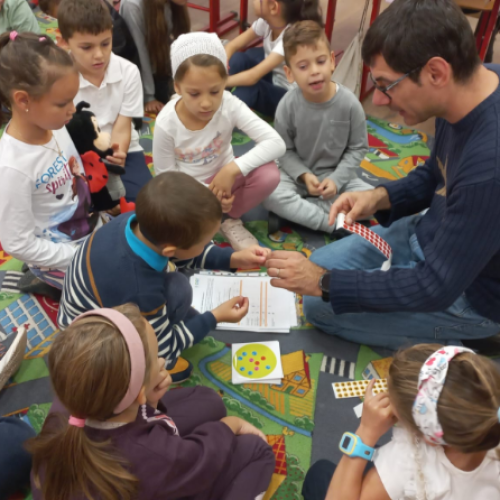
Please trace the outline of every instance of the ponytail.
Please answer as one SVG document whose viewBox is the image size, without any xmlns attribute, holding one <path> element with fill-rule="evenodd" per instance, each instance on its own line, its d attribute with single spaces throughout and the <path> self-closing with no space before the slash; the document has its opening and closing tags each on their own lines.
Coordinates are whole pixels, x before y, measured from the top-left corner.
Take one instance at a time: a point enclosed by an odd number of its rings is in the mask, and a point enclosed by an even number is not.
<svg viewBox="0 0 500 500">
<path fill-rule="evenodd" d="M 138 481 L 133 474 L 126 469 L 126 461 L 111 449 L 109 442 L 96 442 L 87 437 L 84 429 L 69 425 L 61 415 L 51 414 L 46 421 L 40 436 L 28 442 L 27 448 L 33 455 L 33 471 L 35 485 L 41 489 L 43 500 L 51 500 L 70 499 L 82 494 L 86 499 L 94 499 L 97 493 L 101 500 L 131 500 L 137 497 Z"/>
<path fill-rule="evenodd" d="M 322 27 L 324 26 L 321 10 L 318 0 L 277 0 L 283 5 L 283 17 L 286 24 L 293 24 L 300 21 L 313 21 L 317 23 Z"/>
<path fill-rule="evenodd" d="M 116 326 L 104 317 L 90 316 L 76 320 L 61 334 L 57 337 L 49 353 L 48 362 L 52 385 L 58 398 L 71 415 L 101 421 L 109 419 L 127 392 L 130 383 L 131 371 L 130 355 L 125 339 Z M 132 500 L 136 497 L 139 485 L 137 479 L 131 472 L 126 460 L 112 446 L 110 441 L 95 441 L 88 436 L 86 428 L 69 425 L 67 417 L 54 413 L 48 417 L 39 436 L 28 441 L 27 448 L 33 455 L 33 471 L 36 486 L 41 489 L 44 500 L 66 500 L 82 496 L 89 500 L 97 497 L 102 500 Z M 145 354 L 145 381 L 149 380 L 151 363 L 147 341 L 147 324 L 136 305 L 128 304 L 115 308 L 132 322 L 143 342 Z"/>
</svg>

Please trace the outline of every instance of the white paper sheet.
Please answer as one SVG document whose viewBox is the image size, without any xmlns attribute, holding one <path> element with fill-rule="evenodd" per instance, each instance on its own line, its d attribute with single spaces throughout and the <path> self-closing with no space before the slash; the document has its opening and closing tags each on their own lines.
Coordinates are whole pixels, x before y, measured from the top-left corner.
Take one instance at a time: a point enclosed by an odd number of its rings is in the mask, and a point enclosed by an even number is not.
<svg viewBox="0 0 500 500">
<path fill-rule="evenodd" d="M 257 275 L 252 276 L 196 274 L 190 280 L 193 291 L 193 297 L 192 306 L 201 313 L 212 310 L 231 298 L 241 295 L 249 298 L 249 311 L 247 315 L 239 324 L 221 323 L 217 325 L 217 329 L 226 330 L 236 330 L 260 332 L 289 333 L 291 326 L 297 326 L 297 319 L 295 301 L 295 294 L 286 290 L 271 286 L 269 277 Z"/>
</svg>

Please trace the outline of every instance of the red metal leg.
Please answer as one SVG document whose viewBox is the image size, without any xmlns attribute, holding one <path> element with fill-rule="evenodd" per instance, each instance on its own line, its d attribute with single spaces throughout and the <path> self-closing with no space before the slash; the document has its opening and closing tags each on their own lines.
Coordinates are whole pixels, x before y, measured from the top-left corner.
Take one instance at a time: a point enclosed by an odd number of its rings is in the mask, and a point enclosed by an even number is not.
<svg viewBox="0 0 500 500">
<path fill-rule="evenodd" d="M 209 24 L 200 31 L 214 32 L 221 36 L 229 31 L 239 27 L 239 23 L 237 19 L 238 16 L 236 12 L 231 12 L 220 18 L 220 0 L 209 0 L 209 7 L 199 5 L 190 3 L 187 4 L 189 8 L 200 10 L 209 14 Z"/>
<path fill-rule="evenodd" d="M 248 0 L 240 0 L 240 34 L 248 28 Z"/>
<path fill-rule="evenodd" d="M 488 22 L 491 13 L 486 11 L 481 13 L 475 35 L 476 40 L 476 44 L 478 52 L 480 52 L 481 47 L 483 38 L 484 37 Z"/>
<path fill-rule="evenodd" d="M 331 43 L 331 41 L 333 30 L 335 19 L 336 8 L 337 0 L 329 0 L 327 5 L 327 9 L 325 27 L 325 32 L 328 39 Z"/>
<path fill-rule="evenodd" d="M 209 0 L 209 6 L 210 10 L 209 15 L 209 31 L 213 33 L 217 32 L 220 14 L 220 0 Z"/>
<path fill-rule="evenodd" d="M 368 84 L 368 78 L 369 68 L 363 63 L 363 68 L 362 75 L 360 93 L 360 102 L 368 95 L 372 88 L 372 86 Z M 370 26 L 371 26 L 379 14 L 381 4 L 381 0 L 373 0 L 371 15 L 370 20 Z"/>
<path fill-rule="evenodd" d="M 490 13 L 486 29 L 482 41 L 479 53 L 479 57 L 483 62 L 496 24 L 498 17 L 500 6 L 500 0 L 496 0 Z"/>
</svg>

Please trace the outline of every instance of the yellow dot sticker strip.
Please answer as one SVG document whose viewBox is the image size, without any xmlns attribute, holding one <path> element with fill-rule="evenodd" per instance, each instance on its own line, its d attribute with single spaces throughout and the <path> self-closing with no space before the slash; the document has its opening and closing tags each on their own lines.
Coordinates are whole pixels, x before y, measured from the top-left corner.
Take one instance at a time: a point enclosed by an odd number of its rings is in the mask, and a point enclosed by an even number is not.
<svg viewBox="0 0 500 500">
<path fill-rule="evenodd" d="M 338 382 L 332 384 L 335 396 L 338 399 L 357 397 L 362 397 L 366 394 L 366 389 L 370 381 L 366 380 L 358 380 L 360 381 Z M 388 391 L 387 383 L 387 379 L 380 379 L 375 381 L 373 392 L 376 395 Z"/>
</svg>

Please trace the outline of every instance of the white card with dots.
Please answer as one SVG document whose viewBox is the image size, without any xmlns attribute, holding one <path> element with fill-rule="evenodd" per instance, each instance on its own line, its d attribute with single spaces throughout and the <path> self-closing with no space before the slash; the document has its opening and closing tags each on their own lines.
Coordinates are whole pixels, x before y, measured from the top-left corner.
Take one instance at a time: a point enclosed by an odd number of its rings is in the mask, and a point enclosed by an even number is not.
<svg viewBox="0 0 500 500">
<path fill-rule="evenodd" d="M 279 342 L 277 341 L 268 341 L 263 342 L 232 344 L 232 384 L 252 384 L 257 383 L 280 384 L 284 375 L 282 367 Z"/>
<path fill-rule="evenodd" d="M 338 399 L 342 399 L 356 397 L 362 397 L 366 394 L 366 389 L 370 381 L 368 380 L 358 380 L 360 381 L 338 382 L 332 384 L 335 396 Z M 372 393 L 376 395 L 388 391 L 387 383 L 387 379 L 379 379 L 375 381 Z"/>
</svg>

